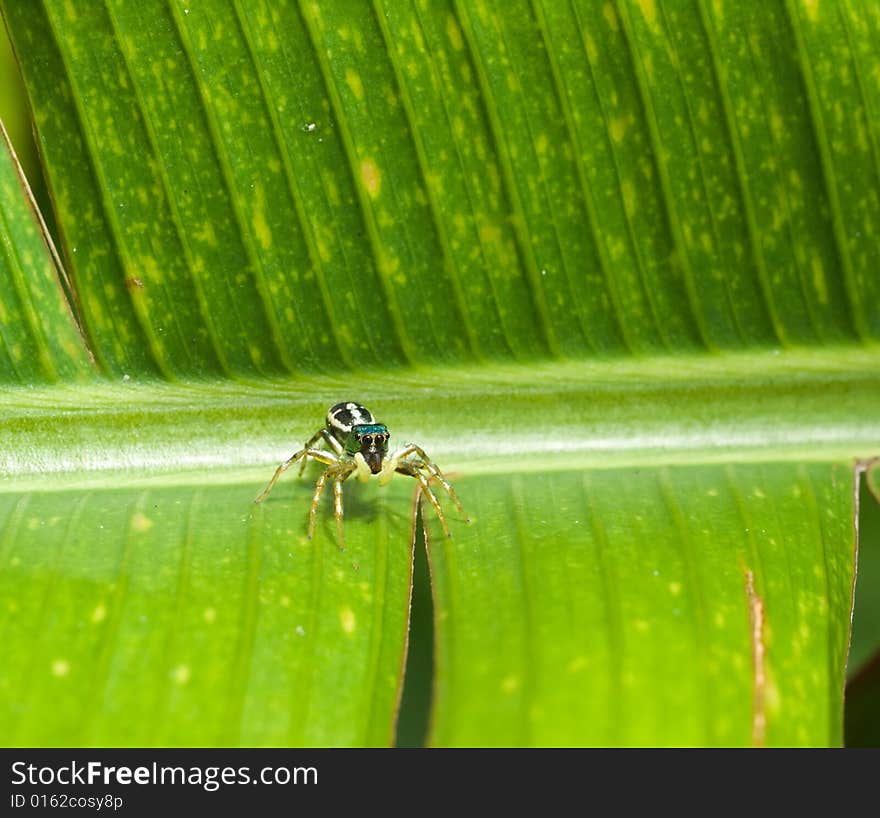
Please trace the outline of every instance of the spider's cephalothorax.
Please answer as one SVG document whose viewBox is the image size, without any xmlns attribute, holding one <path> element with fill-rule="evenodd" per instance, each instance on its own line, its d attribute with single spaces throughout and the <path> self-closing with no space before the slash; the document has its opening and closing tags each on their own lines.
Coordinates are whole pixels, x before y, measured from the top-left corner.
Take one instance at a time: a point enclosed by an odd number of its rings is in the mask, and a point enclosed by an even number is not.
<svg viewBox="0 0 880 818">
<path fill-rule="evenodd" d="M 254 502 L 260 503 L 269 493 L 282 473 L 296 462 L 301 461 L 300 475 L 310 457 L 328 466 L 318 479 L 310 510 L 308 537 L 313 535 L 318 504 L 327 480 L 332 483 L 334 492 L 334 509 L 340 548 L 344 546 L 342 526 L 343 509 L 342 500 L 342 483 L 355 472 L 359 479 L 366 481 L 372 475 L 378 475 L 380 484 L 386 484 L 396 472 L 415 478 L 435 510 L 447 536 L 451 536 L 443 511 L 430 486 L 431 481 L 437 481 L 449 495 L 465 519 L 470 522 L 455 492 L 436 465 L 418 445 L 408 444 L 389 455 L 388 445 L 390 434 L 386 425 L 376 422 L 371 412 L 363 405 L 353 402 L 344 402 L 333 405 L 328 411 L 325 426 L 313 435 L 303 448 L 279 466 L 269 483 Z M 318 448 L 323 442 L 330 450 Z"/>
</svg>

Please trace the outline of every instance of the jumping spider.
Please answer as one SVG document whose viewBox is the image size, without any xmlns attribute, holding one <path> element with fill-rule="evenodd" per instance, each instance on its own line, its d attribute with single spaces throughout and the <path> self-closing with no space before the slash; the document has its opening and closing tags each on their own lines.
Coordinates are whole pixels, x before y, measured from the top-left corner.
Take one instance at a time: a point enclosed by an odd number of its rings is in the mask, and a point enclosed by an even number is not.
<svg viewBox="0 0 880 818">
<path fill-rule="evenodd" d="M 325 427 L 316 432 L 302 449 L 281 464 L 264 490 L 254 501 L 259 504 L 268 495 L 283 472 L 300 461 L 300 476 L 310 458 L 328 466 L 318 478 L 310 508 L 308 538 L 312 538 L 320 499 L 326 483 L 332 482 L 334 497 L 334 510 L 340 549 L 344 549 L 343 526 L 343 482 L 354 473 L 364 483 L 373 475 L 378 475 L 380 485 L 388 484 L 395 472 L 415 478 L 436 512 L 445 534 L 451 536 L 444 513 L 429 484 L 433 481 L 439 483 L 450 497 L 465 520 L 469 519 L 454 489 L 422 448 L 415 444 L 408 444 L 390 454 L 388 448 L 390 434 L 386 425 L 376 422 L 371 412 L 363 405 L 353 402 L 344 402 L 333 405 L 327 413 Z M 322 443 L 326 444 L 330 450 L 316 448 Z"/>
</svg>

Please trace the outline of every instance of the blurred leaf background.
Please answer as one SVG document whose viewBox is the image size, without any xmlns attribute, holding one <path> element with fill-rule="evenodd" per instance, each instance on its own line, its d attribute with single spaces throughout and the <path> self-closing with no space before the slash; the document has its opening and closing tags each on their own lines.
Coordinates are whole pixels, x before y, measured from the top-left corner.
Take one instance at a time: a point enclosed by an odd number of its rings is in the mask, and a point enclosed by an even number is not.
<svg viewBox="0 0 880 818">
<path fill-rule="evenodd" d="M 317 425 L 328 404 L 356 392 L 455 470 L 475 522 L 446 543 L 429 523 L 434 601 L 419 560 L 400 742 L 422 743 L 431 684 L 434 744 L 823 744 L 841 741 L 839 676 L 845 659 L 852 573 L 850 460 L 876 453 L 878 293 L 877 11 L 846 1 L 766 4 L 520 3 L 504 14 L 481 3 L 170 3 L 3 3 L 30 89 L 53 206 L 29 144 L 17 69 L 7 58 L 2 113 L 44 212 L 57 216 L 57 242 L 74 282 L 78 315 L 98 370 L 118 384 L 33 388 L 68 371 L 5 369 L 7 381 L 33 385 L 6 397 L 10 447 L 3 552 L 9 604 L 23 606 L 8 623 L 14 659 L 2 681 L 14 727 L 9 743 L 387 743 L 393 721 L 408 603 L 410 520 L 406 486 L 362 501 L 348 489 L 350 545 L 344 556 L 296 538 L 310 488 L 249 515 L 248 492 Z M 857 679 L 847 712 L 847 741 L 869 743 L 876 717 L 878 520 L 865 491 L 850 673 Z M 127 697 L 146 689 L 156 707 L 126 725 Z M 98 707 L 102 719 L 85 730 L 70 684 Z M 59 360 L 89 379 L 86 347 Z M 43 315 L 59 340 L 76 326 Z M 116 523 L 104 547 L 89 526 Z M 38 701 L 68 702 L 49 720 Z M 76 676 L 89 656 L 98 670 Z M 203 588 L 223 589 L 223 607 Z M 120 472 L 134 487 L 112 488 Z"/>
</svg>

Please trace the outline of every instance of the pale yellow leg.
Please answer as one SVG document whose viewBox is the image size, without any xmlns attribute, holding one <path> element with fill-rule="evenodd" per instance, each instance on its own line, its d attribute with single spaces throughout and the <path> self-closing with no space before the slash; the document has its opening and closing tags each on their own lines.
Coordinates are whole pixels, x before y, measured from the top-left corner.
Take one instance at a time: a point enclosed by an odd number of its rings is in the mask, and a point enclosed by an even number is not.
<svg viewBox="0 0 880 818">
<path fill-rule="evenodd" d="M 283 472 L 300 459 L 305 463 L 309 457 L 327 465 L 333 465 L 338 463 L 338 458 L 334 453 L 311 449 L 303 449 L 295 454 L 290 458 L 279 466 L 269 483 L 260 495 L 255 499 L 254 503 L 261 503 L 270 492 Z"/>
<path fill-rule="evenodd" d="M 470 519 L 451 484 L 445 478 L 440 470 L 421 447 L 415 444 L 411 444 L 400 452 L 393 455 L 394 469 L 400 460 L 412 454 L 416 454 L 421 461 L 420 465 L 428 471 L 432 479 L 436 479 L 441 485 L 453 501 L 465 521 L 469 523 Z M 391 479 L 389 474 L 384 483 Z M 380 483 L 381 481 L 384 475 L 380 475 Z"/>
<path fill-rule="evenodd" d="M 308 538 L 312 540 L 314 530 L 318 506 L 328 474 L 329 470 L 325 470 L 317 480 L 315 493 L 312 500 L 310 508 L 310 514 L 308 532 Z"/>
<path fill-rule="evenodd" d="M 283 472 L 285 471 L 298 460 L 302 459 L 304 463 L 306 459 L 304 456 L 308 450 L 303 449 L 292 456 L 278 467 L 272 478 L 268 484 L 258 497 L 253 501 L 257 504 L 261 503 L 270 492 Z"/>
<path fill-rule="evenodd" d="M 339 547 L 339 551 L 344 551 L 343 516 L 343 497 L 342 480 L 338 479 L 333 481 L 334 499 L 334 511 L 336 522 Z"/>
<path fill-rule="evenodd" d="M 422 473 L 418 472 L 414 475 L 416 477 L 424 493 L 434 508 L 440 521 L 442 527 L 447 537 L 451 537 L 445 517 L 441 507 L 436 497 L 431 490 L 428 481 Z"/>
</svg>

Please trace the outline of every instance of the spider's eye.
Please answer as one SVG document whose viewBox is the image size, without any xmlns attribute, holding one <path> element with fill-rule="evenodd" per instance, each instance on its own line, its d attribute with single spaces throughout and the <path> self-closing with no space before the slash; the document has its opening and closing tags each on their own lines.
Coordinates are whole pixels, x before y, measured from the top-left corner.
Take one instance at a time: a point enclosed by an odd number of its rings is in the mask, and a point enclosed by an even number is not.
<svg viewBox="0 0 880 818">
<path fill-rule="evenodd" d="M 370 435 L 364 435 L 363 438 L 363 442 L 368 445 L 371 444 L 372 440 L 372 436 Z"/>
</svg>

